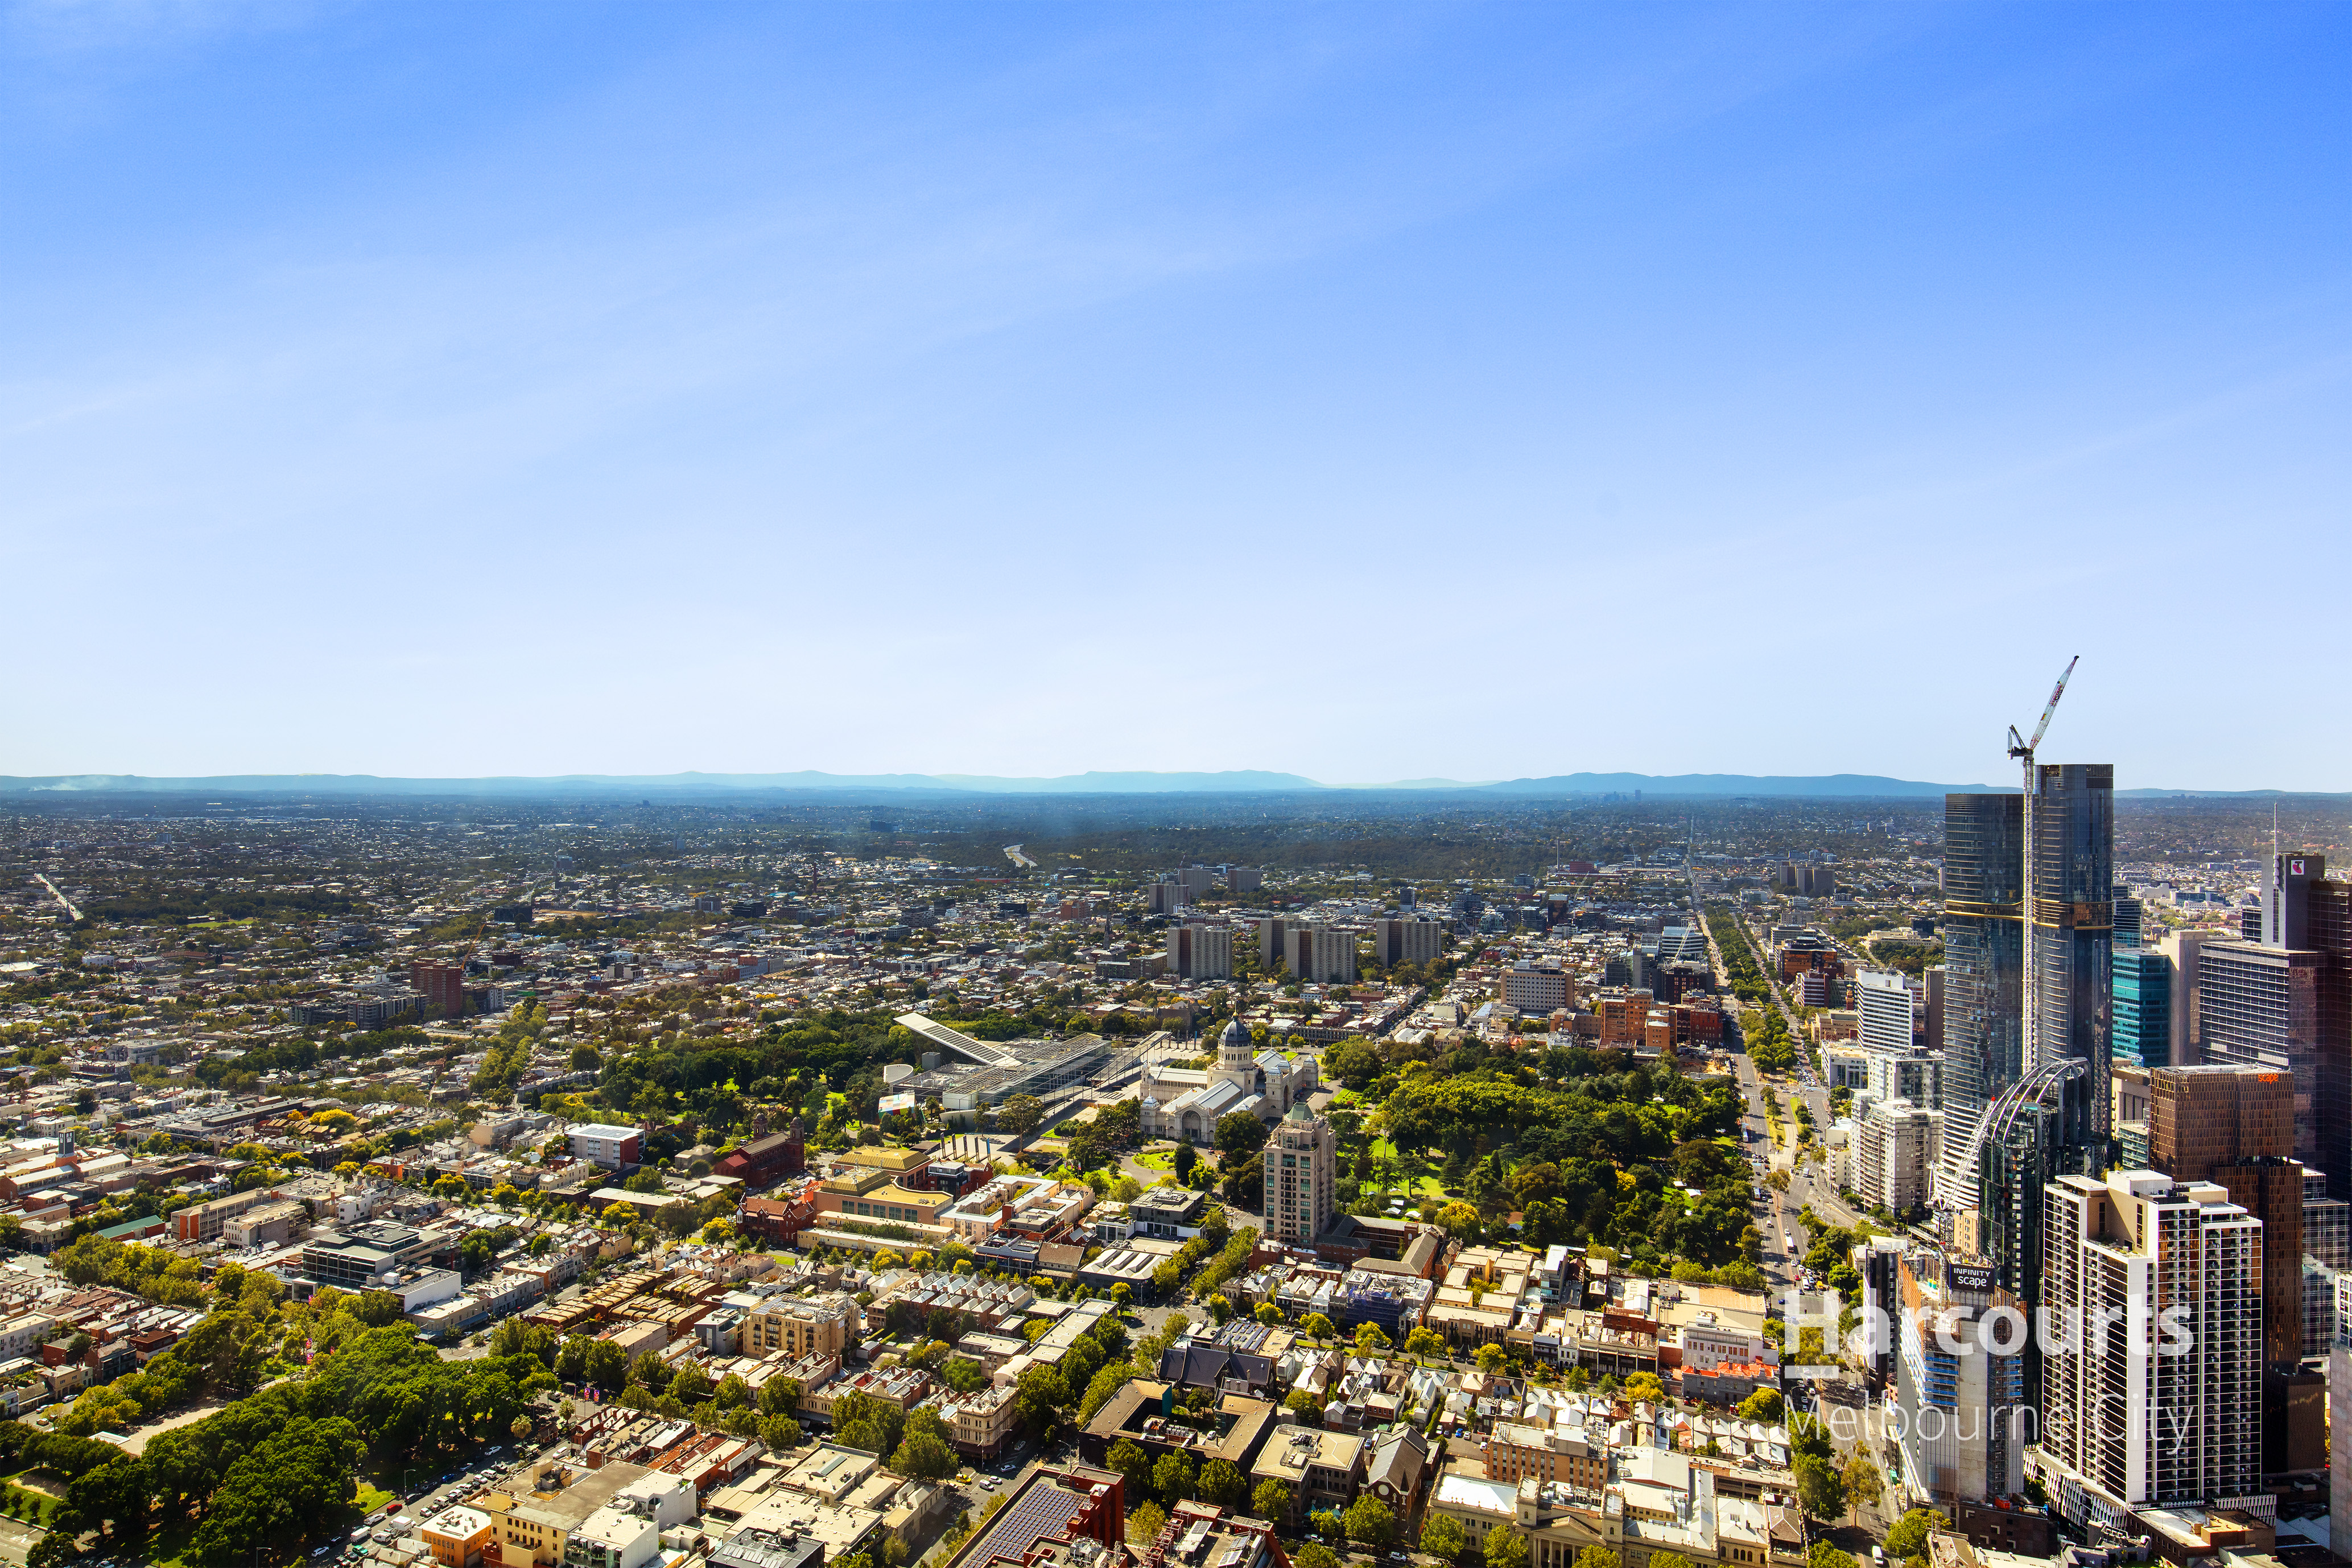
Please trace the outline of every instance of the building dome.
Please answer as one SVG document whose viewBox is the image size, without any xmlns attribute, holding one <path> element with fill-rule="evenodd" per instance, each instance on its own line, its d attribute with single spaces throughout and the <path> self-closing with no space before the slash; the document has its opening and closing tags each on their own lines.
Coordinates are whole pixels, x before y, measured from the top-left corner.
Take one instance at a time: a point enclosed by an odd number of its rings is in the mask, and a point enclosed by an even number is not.
<svg viewBox="0 0 2352 1568">
<path fill-rule="evenodd" d="M 1238 1072 L 1246 1069 L 1251 1062 L 1255 1048 L 1250 1034 L 1236 1014 L 1220 1036 L 1219 1068 L 1221 1071 Z"/>
</svg>

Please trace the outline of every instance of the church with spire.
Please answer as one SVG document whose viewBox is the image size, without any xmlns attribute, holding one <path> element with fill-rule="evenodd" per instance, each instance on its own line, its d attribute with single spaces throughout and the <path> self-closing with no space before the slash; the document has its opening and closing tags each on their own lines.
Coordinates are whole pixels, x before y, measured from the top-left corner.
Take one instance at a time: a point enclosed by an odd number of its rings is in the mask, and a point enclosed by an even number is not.
<svg viewBox="0 0 2352 1568">
<path fill-rule="evenodd" d="M 1220 1035 L 1214 1067 L 1206 1068 L 1158 1066 L 1146 1068 L 1141 1085 L 1140 1122 L 1144 1135 L 1203 1144 L 1213 1142 L 1217 1121 L 1236 1111 L 1245 1111 L 1270 1124 L 1279 1121 L 1295 1105 L 1302 1104 L 1319 1084 L 1317 1059 L 1311 1054 L 1257 1049 L 1247 1028 L 1235 1016 Z"/>
</svg>

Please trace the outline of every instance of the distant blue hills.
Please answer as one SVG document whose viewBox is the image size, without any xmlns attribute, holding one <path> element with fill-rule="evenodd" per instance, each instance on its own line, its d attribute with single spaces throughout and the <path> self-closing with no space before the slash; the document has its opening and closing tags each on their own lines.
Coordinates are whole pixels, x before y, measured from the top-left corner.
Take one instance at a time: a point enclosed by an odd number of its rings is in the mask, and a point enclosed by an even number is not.
<svg viewBox="0 0 2352 1568">
<path fill-rule="evenodd" d="M 1705 774 L 1654 775 L 1629 773 L 1580 773 L 1514 780 L 1485 786 L 1491 793 L 1547 796 L 1635 793 L 1663 796 L 1873 797 L 1936 796 L 1956 791 L 1985 791 L 1990 785 L 1923 783 L 1874 775 L 1780 775 Z"/>
<path fill-rule="evenodd" d="M 1331 785 L 1295 773 L 1244 770 L 1204 773 L 1095 772 L 1049 777 L 901 773 L 858 775 L 819 772 L 418 778 L 333 774 L 226 775 L 183 777 L 102 774 L 0 777 L 0 795 L 36 794 L 173 794 L 370 796 L 456 796 L 637 795 L 642 798 L 773 792 L 845 794 L 893 793 L 961 795 L 1255 795 L 1411 792 L 1546 798 L 1641 794 L 1645 797 L 1926 798 L 1955 791 L 2008 791 L 2015 786 L 1929 783 L 1862 774 L 1801 775 L 1574 773 L 1475 784 L 1433 777 L 1383 784 Z M 2269 790 L 2209 791 L 2140 788 L 2117 792 L 2134 797 L 2181 795 L 2253 797 L 2298 793 Z"/>
</svg>

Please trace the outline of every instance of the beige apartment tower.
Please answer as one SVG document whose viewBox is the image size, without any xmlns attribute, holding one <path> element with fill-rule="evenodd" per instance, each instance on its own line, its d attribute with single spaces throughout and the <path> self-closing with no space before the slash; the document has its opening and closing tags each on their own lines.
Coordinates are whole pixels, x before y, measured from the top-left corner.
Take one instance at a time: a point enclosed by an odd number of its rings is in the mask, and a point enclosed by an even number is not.
<svg viewBox="0 0 2352 1568">
<path fill-rule="evenodd" d="M 1426 965 L 1434 962 L 1441 954 L 1444 931 L 1440 921 L 1426 918 L 1382 918 L 1374 921 L 1371 930 L 1377 962 L 1390 969 L 1406 963 Z"/>
<path fill-rule="evenodd" d="M 1334 1213 L 1337 1167 L 1336 1137 L 1326 1119 L 1310 1111 L 1303 1100 L 1296 1103 L 1277 1124 L 1264 1151 L 1265 1235 L 1270 1239 L 1305 1247 L 1328 1227 Z"/>
<path fill-rule="evenodd" d="M 1356 932 L 1318 924 L 1300 928 L 1293 933 L 1294 973 L 1299 980 L 1319 984 L 1352 983 L 1359 977 Z"/>
<path fill-rule="evenodd" d="M 1170 927 L 1166 933 L 1166 952 L 1169 973 L 1176 978 L 1196 980 L 1228 980 L 1232 975 L 1233 934 L 1229 926 L 1187 923 Z"/>
</svg>

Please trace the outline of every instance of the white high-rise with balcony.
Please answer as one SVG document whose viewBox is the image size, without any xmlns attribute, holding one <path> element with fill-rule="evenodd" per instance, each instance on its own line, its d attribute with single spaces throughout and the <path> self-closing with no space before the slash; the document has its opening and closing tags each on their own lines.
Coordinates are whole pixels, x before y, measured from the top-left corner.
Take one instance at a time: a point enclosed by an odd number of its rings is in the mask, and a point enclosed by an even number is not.
<svg viewBox="0 0 2352 1568">
<path fill-rule="evenodd" d="M 1932 1199 L 1931 1174 L 1937 1159 L 1941 1118 L 1935 1112 L 1901 1098 L 1871 1105 L 1856 1129 L 1853 1167 L 1853 1188 L 1867 1204 L 1883 1207 L 1898 1215 Z"/>
<path fill-rule="evenodd" d="M 2111 1173 L 2105 1180 L 2063 1175 L 2043 1189 L 2042 1297 L 2059 1324 L 2080 1323 L 2080 1343 L 2043 1356 L 2044 1424 L 2038 1458 L 2060 1513 L 2102 1540 L 2132 1533 L 2131 1510 L 2164 1506 L 2244 1507 L 2261 1492 L 2263 1311 L 2262 1224 L 2216 1184 L 2186 1183 L 2144 1169 Z"/>
<path fill-rule="evenodd" d="M 1903 974 L 1894 971 L 1864 969 L 1857 975 L 1861 1043 L 1868 1049 L 1901 1054 L 1911 1051 L 1914 1042 L 1915 995 Z"/>
</svg>

